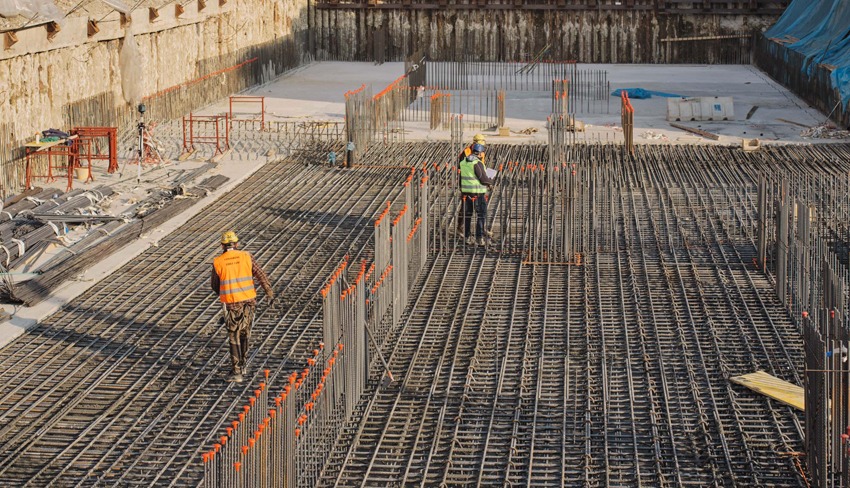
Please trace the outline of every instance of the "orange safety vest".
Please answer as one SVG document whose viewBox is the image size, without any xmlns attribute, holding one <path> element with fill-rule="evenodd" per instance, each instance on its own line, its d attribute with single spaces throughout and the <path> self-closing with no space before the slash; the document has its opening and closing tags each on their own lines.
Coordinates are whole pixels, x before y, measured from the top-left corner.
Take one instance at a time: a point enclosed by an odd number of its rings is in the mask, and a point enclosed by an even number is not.
<svg viewBox="0 0 850 488">
<path fill-rule="evenodd" d="M 250 300 L 256 297 L 256 293 L 253 280 L 252 265 L 250 254 L 244 251 L 230 249 L 214 259 L 213 266 L 220 279 L 219 296 L 222 303 L 235 303 Z"/>
</svg>

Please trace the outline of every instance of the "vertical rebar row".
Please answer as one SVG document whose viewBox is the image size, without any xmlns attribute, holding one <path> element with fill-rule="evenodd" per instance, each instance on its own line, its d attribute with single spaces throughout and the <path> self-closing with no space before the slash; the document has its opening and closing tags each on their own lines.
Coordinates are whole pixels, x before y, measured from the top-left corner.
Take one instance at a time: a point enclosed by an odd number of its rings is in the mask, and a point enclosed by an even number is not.
<svg viewBox="0 0 850 488">
<path fill-rule="evenodd" d="M 348 168 L 356 165 L 360 155 L 364 153 L 371 145 L 374 140 L 375 132 L 373 113 L 373 98 L 364 83 L 359 89 L 345 93 L 346 121 L 345 127 L 347 143 L 345 164 Z"/>
</svg>

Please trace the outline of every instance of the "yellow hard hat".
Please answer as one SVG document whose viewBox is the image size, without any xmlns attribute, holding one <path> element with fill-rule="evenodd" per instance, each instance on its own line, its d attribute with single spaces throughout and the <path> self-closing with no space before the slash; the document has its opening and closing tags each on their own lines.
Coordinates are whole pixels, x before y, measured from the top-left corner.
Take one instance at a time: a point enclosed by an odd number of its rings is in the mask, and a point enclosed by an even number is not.
<svg viewBox="0 0 850 488">
<path fill-rule="evenodd" d="M 474 143 L 483 144 L 486 142 L 485 137 L 484 135 L 479 133 L 479 134 L 474 135 L 473 140 Z"/>
<path fill-rule="evenodd" d="M 222 245 L 230 244 L 238 242 L 238 238 L 235 232 L 231 231 L 227 231 L 222 233 L 221 240 Z"/>
</svg>

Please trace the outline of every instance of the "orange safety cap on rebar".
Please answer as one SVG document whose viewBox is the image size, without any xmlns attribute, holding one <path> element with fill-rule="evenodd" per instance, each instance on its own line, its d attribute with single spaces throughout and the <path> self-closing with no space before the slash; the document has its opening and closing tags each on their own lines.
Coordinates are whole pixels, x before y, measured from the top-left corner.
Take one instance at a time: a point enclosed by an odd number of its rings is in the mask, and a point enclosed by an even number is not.
<svg viewBox="0 0 850 488">
<path fill-rule="evenodd" d="M 248 449 L 249 451 L 249 446 L 247 445 L 243 445 L 241 448 L 243 455 L 247 454 Z"/>
<path fill-rule="evenodd" d="M 222 446 L 226 445 L 228 439 L 227 436 L 221 436 L 220 439 L 220 443 Z"/>
<path fill-rule="evenodd" d="M 282 401 L 282 397 L 280 396 L 276 397 L 275 396 L 274 402 L 275 400 L 275 405 L 279 407 L 281 405 Z"/>
<path fill-rule="evenodd" d="M 256 398 L 254 397 L 249 397 L 249 403 L 252 408 L 254 404 L 256 400 Z"/>
<path fill-rule="evenodd" d="M 262 392 L 261 388 L 260 389 L 254 390 L 255 397 L 257 397 L 258 398 Z"/>
<path fill-rule="evenodd" d="M 241 467 L 241 463 L 239 462 L 235 462 L 234 465 L 235 471 L 238 472 L 239 472 Z"/>
<path fill-rule="evenodd" d="M 202 457 L 203 463 L 207 463 L 209 460 L 209 454 L 205 452 L 203 454 L 202 452 Z"/>
<path fill-rule="evenodd" d="M 248 439 L 248 443 L 249 447 L 253 448 L 256 442 L 255 437 L 254 439 L 253 437 Z"/>
<path fill-rule="evenodd" d="M 274 409 L 269 409 L 269 414 L 272 419 L 274 418 L 276 414 L 276 410 Z"/>
<path fill-rule="evenodd" d="M 266 385 L 266 383 L 264 382 L 260 382 L 259 387 L 260 391 L 263 391 L 265 389 Z"/>
<path fill-rule="evenodd" d="M 215 444 L 214 445 L 214 452 L 217 453 L 219 452 L 221 448 L 221 444 L 217 443 Z"/>
<path fill-rule="evenodd" d="M 245 413 L 243 412 L 238 414 L 239 420 L 240 423 L 244 421 Z"/>
<path fill-rule="evenodd" d="M 300 428 L 296 428 L 295 431 L 295 435 L 296 437 L 300 436 L 301 430 Z"/>
<path fill-rule="evenodd" d="M 231 427 L 228 427 L 226 428 L 227 436 L 232 436 L 232 433 L 235 428 L 235 426 Z M 233 424 L 237 424 L 237 422 L 235 421 L 231 423 Z"/>
</svg>

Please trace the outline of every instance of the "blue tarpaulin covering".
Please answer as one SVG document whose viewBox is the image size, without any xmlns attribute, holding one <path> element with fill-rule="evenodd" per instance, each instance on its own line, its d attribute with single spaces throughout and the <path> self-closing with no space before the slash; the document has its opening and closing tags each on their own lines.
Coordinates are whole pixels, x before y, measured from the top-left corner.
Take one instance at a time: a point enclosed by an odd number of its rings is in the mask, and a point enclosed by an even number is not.
<svg viewBox="0 0 850 488">
<path fill-rule="evenodd" d="M 764 34 L 769 38 L 784 43 L 787 48 L 800 53 L 806 58 L 802 70 L 810 76 L 817 65 L 828 65 L 832 70 L 831 79 L 833 87 L 838 89 L 842 100 L 845 105 L 850 101 L 850 0 L 794 0 L 775 24 Z"/>
<path fill-rule="evenodd" d="M 672 98 L 682 97 L 682 95 L 673 94 L 655 91 L 647 90 L 640 88 L 624 88 L 615 90 L 610 94 L 617 97 L 621 96 L 621 92 L 625 91 L 630 99 L 647 99 L 653 96 Z"/>
</svg>

